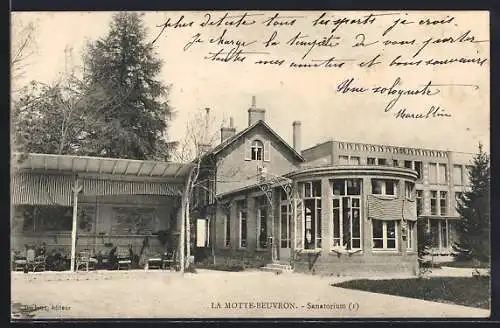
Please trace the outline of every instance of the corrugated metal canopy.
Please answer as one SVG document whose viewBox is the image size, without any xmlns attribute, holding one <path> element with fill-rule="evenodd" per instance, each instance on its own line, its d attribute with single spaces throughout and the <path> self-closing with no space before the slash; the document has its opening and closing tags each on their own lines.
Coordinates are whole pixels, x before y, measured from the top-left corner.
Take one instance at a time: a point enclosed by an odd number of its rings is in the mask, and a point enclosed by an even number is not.
<svg viewBox="0 0 500 328">
<path fill-rule="evenodd" d="M 68 172 L 81 173 L 90 173 L 145 177 L 171 177 L 169 178 L 183 177 L 187 175 L 192 164 L 188 163 L 181 163 L 124 159 L 83 156 L 44 154 L 33 153 L 27 154 L 14 153 L 12 157 L 12 168 L 19 170 Z"/>
</svg>

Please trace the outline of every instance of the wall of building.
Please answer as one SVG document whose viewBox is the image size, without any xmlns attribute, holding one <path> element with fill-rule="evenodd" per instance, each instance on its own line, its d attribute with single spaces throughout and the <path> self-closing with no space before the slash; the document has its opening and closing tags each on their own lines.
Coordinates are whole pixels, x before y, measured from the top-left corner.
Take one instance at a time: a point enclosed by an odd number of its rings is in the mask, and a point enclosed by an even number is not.
<svg viewBox="0 0 500 328">
<path fill-rule="evenodd" d="M 251 130 L 245 137 L 238 140 L 221 152 L 218 157 L 217 172 L 216 191 L 218 195 L 258 183 L 257 176 L 259 165 L 264 165 L 267 169 L 267 173 L 272 175 L 279 176 L 292 171 L 298 167 L 298 160 L 293 156 L 292 152 L 261 126 L 257 126 L 256 128 Z M 256 139 L 262 141 L 265 147 L 266 141 L 270 141 L 270 161 L 264 161 L 246 160 L 247 140 L 252 141 Z"/>
<path fill-rule="evenodd" d="M 367 254 L 339 255 L 333 252 L 327 252 L 326 251 L 317 255 L 313 254 L 300 254 L 294 262 L 294 272 L 315 273 L 325 275 L 340 276 L 377 277 L 375 276 L 389 277 L 393 275 L 405 274 L 414 275 L 418 273 L 417 254 Z"/>
<path fill-rule="evenodd" d="M 333 164 L 333 141 L 328 141 L 323 143 L 322 143 L 302 151 L 301 154 L 307 162 L 303 165 L 312 166 L 316 163 L 319 165 L 324 165 Z"/>
</svg>

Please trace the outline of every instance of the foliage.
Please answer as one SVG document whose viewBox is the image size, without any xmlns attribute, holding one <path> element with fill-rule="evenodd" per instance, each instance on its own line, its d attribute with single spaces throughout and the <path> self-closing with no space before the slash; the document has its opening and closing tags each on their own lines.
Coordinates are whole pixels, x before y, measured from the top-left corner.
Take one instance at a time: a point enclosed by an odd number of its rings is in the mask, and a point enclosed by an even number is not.
<svg viewBox="0 0 500 328">
<path fill-rule="evenodd" d="M 398 279 L 376 280 L 369 280 L 365 279 L 346 281 L 332 286 L 353 289 L 385 294 L 414 298 L 431 301 L 446 303 L 450 303 L 467 306 L 488 309 L 490 308 L 490 279 L 487 277 L 470 278 L 466 277 L 434 277 L 427 279 Z"/>
<path fill-rule="evenodd" d="M 124 12 L 113 15 L 109 33 L 104 37 L 88 44 L 84 59 L 85 63 L 84 81 L 95 92 L 91 95 L 98 100 L 109 99 L 105 105 L 93 110 L 93 114 L 99 119 L 92 129 L 87 131 L 85 150 L 86 154 L 110 157 L 142 159 L 155 159 L 166 160 L 172 145 L 166 142 L 164 134 L 168 121 L 171 117 L 172 111 L 167 101 L 168 87 L 157 79 L 162 67 L 162 61 L 155 57 L 153 45 L 146 41 L 147 31 L 142 21 L 141 14 Z"/>
<path fill-rule="evenodd" d="M 431 254 L 431 246 L 432 236 L 430 231 L 427 226 L 427 218 L 418 218 L 417 225 L 417 231 L 418 235 L 417 240 L 417 251 L 420 268 L 424 269 L 428 267 L 432 264 L 427 260 L 429 255 Z"/>
<path fill-rule="evenodd" d="M 11 48 L 10 55 L 11 75 L 12 89 L 13 93 L 18 92 L 18 82 L 23 76 L 27 67 L 29 64 L 31 59 L 37 50 L 36 35 L 37 25 L 37 21 L 22 19 L 20 14 L 11 14 Z"/>
<path fill-rule="evenodd" d="M 65 271 L 70 269 L 70 263 L 61 252 L 54 252 L 50 254 L 49 254 L 46 259 L 46 269 L 49 271 Z"/>
<path fill-rule="evenodd" d="M 79 136 L 83 130 L 85 122 L 81 120 L 82 114 L 72 106 L 68 107 L 68 102 L 75 102 L 76 91 L 59 83 L 52 85 L 43 84 L 34 81 L 20 91 L 20 98 L 14 105 L 12 112 L 12 118 L 14 134 L 13 146 L 16 151 L 23 152 L 62 154 L 72 153 L 77 145 Z"/>
<path fill-rule="evenodd" d="M 490 259 L 490 163 L 489 156 L 484 152 L 481 144 L 479 144 L 479 150 L 473 160 L 473 164 L 468 172 L 470 184 L 470 189 L 462 194 L 457 203 L 457 208 L 460 218 L 457 225 L 458 237 L 458 241 L 452 246 L 459 259 L 471 259 L 476 261 L 489 263 Z"/>
<path fill-rule="evenodd" d="M 12 117 L 14 134 L 13 147 L 15 151 L 60 154 L 69 154 L 123 158 L 167 160 L 173 144 L 167 142 L 165 133 L 172 111 L 167 101 L 168 87 L 158 80 L 163 62 L 155 57 L 154 48 L 146 39 L 146 30 L 139 14 L 123 12 L 113 15 L 109 33 L 105 36 L 88 44 L 84 57 L 85 68 L 80 72 L 72 65 L 57 82 L 46 84 L 32 82 L 21 90 L 19 100 L 14 103 Z"/>
</svg>

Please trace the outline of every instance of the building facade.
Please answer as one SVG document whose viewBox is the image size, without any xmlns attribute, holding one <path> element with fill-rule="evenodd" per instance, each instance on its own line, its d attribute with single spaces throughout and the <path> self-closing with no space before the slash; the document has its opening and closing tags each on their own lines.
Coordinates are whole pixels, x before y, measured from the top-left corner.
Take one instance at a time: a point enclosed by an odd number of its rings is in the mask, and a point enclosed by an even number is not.
<svg viewBox="0 0 500 328">
<path fill-rule="evenodd" d="M 237 133 L 231 121 L 230 126 L 221 129 L 221 144 L 205 154 L 200 175 L 203 179 L 194 198 L 193 212 L 197 219 L 196 246 L 209 249 L 217 262 L 239 262 L 259 266 L 272 262 L 290 263 L 296 271 L 340 275 L 366 274 L 375 272 L 392 273 L 416 273 L 418 269 L 417 258 L 417 217 L 425 218 L 427 228 L 431 233 L 433 251 L 437 254 L 449 254 L 455 234 L 455 226 L 458 218 L 455 209 L 457 195 L 465 190 L 467 183 L 467 169 L 474 155 L 447 151 L 335 141 L 331 140 L 307 149 L 301 150 L 301 122 L 293 122 L 293 146 L 289 145 L 265 123 L 265 110 L 257 108 L 254 100 L 248 112 L 248 127 Z"/>
</svg>

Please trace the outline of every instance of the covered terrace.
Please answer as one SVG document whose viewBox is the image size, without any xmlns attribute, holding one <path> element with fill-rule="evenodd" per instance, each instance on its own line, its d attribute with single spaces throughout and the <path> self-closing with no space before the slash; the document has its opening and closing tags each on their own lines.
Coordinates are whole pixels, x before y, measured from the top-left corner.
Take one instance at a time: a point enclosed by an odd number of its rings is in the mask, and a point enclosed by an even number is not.
<svg viewBox="0 0 500 328">
<path fill-rule="evenodd" d="M 181 201 L 185 187 L 185 178 L 190 170 L 190 164 L 109 158 L 31 153 L 33 154 L 13 154 L 11 169 L 11 247 L 12 251 L 22 252 L 26 245 L 43 244 L 47 252 L 59 251 L 70 263 L 70 270 L 75 271 L 75 259 L 79 251 L 83 249 L 91 251 L 94 256 L 105 254 L 114 248 L 126 248 L 136 255 L 143 255 L 147 249 L 150 254 L 156 251 L 163 252 L 166 247 L 182 249 L 178 247 L 182 242 L 181 219 L 185 212 Z M 168 236 L 162 239 L 159 235 Z"/>
</svg>

